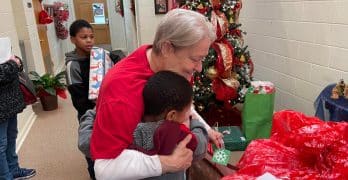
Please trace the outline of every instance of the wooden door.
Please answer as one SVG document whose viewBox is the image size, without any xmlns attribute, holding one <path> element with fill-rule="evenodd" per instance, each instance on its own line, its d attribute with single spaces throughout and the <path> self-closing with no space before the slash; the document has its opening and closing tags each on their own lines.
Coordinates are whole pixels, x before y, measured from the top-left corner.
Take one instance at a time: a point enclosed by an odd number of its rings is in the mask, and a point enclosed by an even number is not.
<svg viewBox="0 0 348 180">
<path fill-rule="evenodd" d="M 40 45 L 42 53 L 44 64 L 46 72 L 52 73 L 53 71 L 53 63 L 51 59 L 49 44 L 47 36 L 47 26 L 45 25 L 39 24 L 39 13 L 42 9 L 42 7 L 41 3 L 37 0 L 32 0 L 34 11 L 37 27 L 39 37 Z"/>
<path fill-rule="evenodd" d="M 106 0 L 74 0 L 74 4 L 75 10 L 76 19 L 83 19 L 89 22 L 92 26 L 94 31 L 95 39 L 95 45 L 110 45 L 110 33 L 109 29 L 108 12 Z M 96 5 L 100 5 L 98 4 L 103 4 L 103 10 L 99 11 L 96 11 Z M 105 17 L 104 21 L 98 22 L 94 21 L 96 20 L 95 16 L 99 16 L 101 18 Z"/>
</svg>

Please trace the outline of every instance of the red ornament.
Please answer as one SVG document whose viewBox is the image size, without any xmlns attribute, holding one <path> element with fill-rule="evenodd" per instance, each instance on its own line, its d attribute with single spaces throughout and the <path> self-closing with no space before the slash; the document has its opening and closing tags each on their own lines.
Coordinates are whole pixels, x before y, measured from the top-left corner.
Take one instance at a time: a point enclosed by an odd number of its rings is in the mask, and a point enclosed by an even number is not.
<svg viewBox="0 0 348 180">
<path fill-rule="evenodd" d="M 39 16 L 39 23 L 42 24 L 49 24 L 53 22 L 52 18 L 51 18 L 45 10 L 41 10 L 43 11 L 40 11 Z"/>
<path fill-rule="evenodd" d="M 203 14 L 203 15 L 207 13 L 208 9 L 208 8 L 203 6 L 203 4 L 199 4 L 201 5 L 198 5 L 197 10 L 199 13 Z"/>
<path fill-rule="evenodd" d="M 242 4 L 239 0 L 235 5 L 234 7 L 234 11 L 238 10 L 242 8 Z"/>
<path fill-rule="evenodd" d="M 216 99 L 221 101 L 228 102 L 228 100 L 233 99 L 235 99 L 237 96 L 237 90 L 234 88 L 227 86 L 221 79 L 217 78 L 212 81 L 212 88 L 216 96 Z"/>
<path fill-rule="evenodd" d="M 217 10 L 221 8 L 221 4 L 220 0 L 210 0 L 211 3 L 214 10 Z"/>
<path fill-rule="evenodd" d="M 240 29 L 233 29 L 235 30 L 230 31 L 230 35 L 240 37 L 242 37 L 242 34 Z"/>
<path fill-rule="evenodd" d="M 186 5 L 181 6 L 180 8 L 188 10 L 190 10 L 189 6 L 185 4 Z"/>
<path fill-rule="evenodd" d="M 248 64 L 250 68 L 250 76 L 252 76 L 254 69 L 254 65 L 251 58 L 248 59 Z"/>
</svg>

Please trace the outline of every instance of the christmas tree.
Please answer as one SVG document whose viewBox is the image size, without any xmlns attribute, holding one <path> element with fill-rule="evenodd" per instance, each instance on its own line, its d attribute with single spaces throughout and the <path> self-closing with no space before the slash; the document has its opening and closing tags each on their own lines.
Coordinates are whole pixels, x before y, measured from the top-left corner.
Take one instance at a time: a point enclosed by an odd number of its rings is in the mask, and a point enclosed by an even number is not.
<svg viewBox="0 0 348 180">
<path fill-rule="evenodd" d="M 253 64 L 246 46 L 244 45 L 243 36 L 244 32 L 240 29 L 241 25 L 239 22 L 239 13 L 242 6 L 242 0 L 185 0 L 180 2 L 180 7 L 186 9 L 196 11 L 206 16 L 213 25 L 216 31 L 217 38 L 210 48 L 208 56 L 206 56 L 203 62 L 203 69 L 201 73 L 196 73 L 194 77 L 194 99 L 196 107 L 199 113 L 207 112 L 212 106 L 218 108 L 220 112 L 230 108 L 237 103 L 243 103 L 245 94 L 249 86 L 252 79 Z"/>
</svg>

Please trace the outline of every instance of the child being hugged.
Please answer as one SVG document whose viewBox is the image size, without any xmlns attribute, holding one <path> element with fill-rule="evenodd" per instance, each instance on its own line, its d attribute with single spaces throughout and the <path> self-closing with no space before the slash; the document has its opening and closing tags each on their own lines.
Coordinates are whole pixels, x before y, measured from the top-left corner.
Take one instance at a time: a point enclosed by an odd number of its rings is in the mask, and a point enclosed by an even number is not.
<svg viewBox="0 0 348 180">
<path fill-rule="evenodd" d="M 66 58 L 66 79 L 69 93 L 70 93 L 73 105 L 78 113 L 78 121 L 84 113 L 89 109 L 93 109 L 95 106 L 95 102 L 88 99 L 89 81 L 90 57 L 91 50 L 94 45 L 94 35 L 92 26 L 88 22 L 84 20 L 76 20 L 71 24 L 70 29 L 70 38 L 71 42 L 75 45 L 75 50 L 72 51 L 65 54 Z M 88 170 L 91 178 L 95 180 L 94 169 L 94 163 L 91 158 L 86 156 L 86 158 L 88 165 Z"/>
<path fill-rule="evenodd" d="M 206 151 L 207 143 L 207 132 L 204 127 L 204 125 L 197 120 L 191 120 L 191 110 L 193 94 L 191 85 L 184 77 L 170 71 L 160 71 L 151 77 L 147 82 L 143 90 L 143 97 L 145 110 L 142 122 L 138 124 L 134 132 L 134 143 L 128 148 L 138 150 L 150 155 L 158 154 L 161 155 L 167 155 L 171 154 L 179 142 L 185 138 L 188 134 L 192 134 L 192 139 L 187 145 L 194 153 L 194 159 L 199 159 L 203 158 Z M 150 179 L 174 179 L 176 180 L 185 179 L 185 172 L 172 173 L 168 173 L 157 177 L 147 178 Z"/>
</svg>

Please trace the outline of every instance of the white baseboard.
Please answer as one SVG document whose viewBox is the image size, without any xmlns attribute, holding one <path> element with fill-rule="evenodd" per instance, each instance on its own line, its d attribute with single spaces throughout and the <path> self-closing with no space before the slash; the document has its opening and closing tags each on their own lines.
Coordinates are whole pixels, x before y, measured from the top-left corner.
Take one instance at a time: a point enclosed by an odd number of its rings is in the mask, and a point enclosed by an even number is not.
<svg viewBox="0 0 348 180">
<path fill-rule="evenodd" d="M 37 115 L 32 111 L 29 117 L 26 121 L 26 122 L 23 126 L 22 130 L 18 132 L 18 134 L 16 142 L 16 153 L 17 151 L 17 154 L 20 149 L 31 128 L 37 118 Z"/>
</svg>

